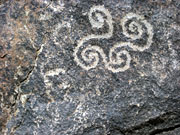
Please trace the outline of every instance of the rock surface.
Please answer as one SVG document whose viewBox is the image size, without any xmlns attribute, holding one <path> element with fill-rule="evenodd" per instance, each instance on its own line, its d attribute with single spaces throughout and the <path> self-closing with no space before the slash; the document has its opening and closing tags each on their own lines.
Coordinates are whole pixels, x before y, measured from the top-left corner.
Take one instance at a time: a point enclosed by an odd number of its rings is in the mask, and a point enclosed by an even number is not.
<svg viewBox="0 0 180 135">
<path fill-rule="evenodd" d="M 180 0 L 61 0 L 5 0 L 0 2 L 0 114 L 0 134 L 15 135 L 126 135 L 180 135 L 180 10 Z"/>
</svg>

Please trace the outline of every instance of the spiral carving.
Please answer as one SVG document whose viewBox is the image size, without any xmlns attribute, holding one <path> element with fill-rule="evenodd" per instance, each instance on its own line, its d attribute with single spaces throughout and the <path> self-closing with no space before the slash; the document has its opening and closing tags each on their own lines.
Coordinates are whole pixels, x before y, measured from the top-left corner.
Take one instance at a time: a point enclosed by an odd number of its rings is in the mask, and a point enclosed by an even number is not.
<svg viewBox="0 0 180 135">
<path fill-rule="evenodd" d="M 125 42 L 121 42 L 123 43 L 118 43 L 111 48 L 109 54 L 109 61 L 106 66 L 106 68 L 110 70 L 115 73 L 119 72 L 123 72 L 129 68 L 130 66 L 131 57 L 128 51 L 124 49 L 121 48 L 131 45 L 129 44 L 131 43 Z M 125 60 L 121 57 L 124 56 L 125 58 Z"/>
<path fill-rule="evenodd" d="M 131 41 L 136 40 L 142 38 L 143 33 L 147 34 L 147 37 L 146 44 L 142 46 L 139 46 L 135 44 L 134 43 L 129 45 L 129 47 L 136 51 L 143 51 L 147 49 L 151 46 L 152 42 L 153 34 L 153 29 L 150 23 L 147 22 L 144 18 L 144 17 L 138 15 L 133 13 L 131 13 L 127 14 L 122 20 L 121 23 L 123 31 L 123 34 L 127 37 L 131 39 Z M 146 32 L 143 31 L 143 27 L 146 31 Z"/>
<path fill-rule="evenodd" d="M 150 23 L 147 22 L 143 17 L 136 14 L 132 13 L 127 14 L 122 20 L 121 22 L 123 33 L 126 37 L 130 39 L 130 42 L 120 42 L 116 44 L 110 49 L 109 53 L 109 57 L 108 61 L 107 58 L 103 50 L 103 49 L 96 45 L 94 45 L 84 44 L 88 41 L 92 39 L 107 39 L 113 36 L 113 31 L 112 18 L 108 10 L 103 7 L 105 6 L 93 6 L 90 10 L 88 14 L 89 20 L 93 28 L 97 28 L 98 29 L 102 28 L 105 24 L 105 22 L 108 26 L 108 32 L 104 34 L 98 35 L 93 34 L 86 36 L 79 41 L 77 46 L 74 51 L 74 59 L 77 64 L 81 67 L 86 70 L 89 70 L 96 67 L 100 61 L 100 57 L 105 65 L 105 68 L 115 73 L 119 72 L 123 72 L 130 68 L 131 57 L 127 49 L 127 48 L 131 48 L 135 51 L 144 51 L 144 50 L 149 48 L 152 43 L 153 33 L 153 29 Z M 143 38 L 144 32 L 147 38 L 146 43 L 146 44 L 142 46 L 138 46 L 140 45 L 134 43 L 133 41 Z"/>
<path fill-rule="evenodd" d="M 90 10 L 89 15 L 88 13 L 89 19 L 89 20 L 93 28 L 97 28 L 98 29 L 103 27 L 105 23 L 106 22 L 109 27 L 108 32 L 104 34 L 100 35 L 91 34 L 83 38 L 78 42 L 78 46 L 75 48 L 74 53 L 74 59 L 78 65 L 82 67 L 83 69 L 88 70 L 96 67 L 99 62 L 99 57 L 102 57 L 104 63 L 107 63 L 106 58 L 104 52 L 100 47 L 96 46 L 84 45 L 85 42 L 92 39 L 107 39 L 111 37 L 113 32 L 112 19 L 112 18 L 108 10 L 103 7 L 105 6 L 93 6 Z M 93 14 L 94 12 L 94 16 L 93 18 Z M 104 13 L 105 17 L 103 15 Z"/>
</svg>

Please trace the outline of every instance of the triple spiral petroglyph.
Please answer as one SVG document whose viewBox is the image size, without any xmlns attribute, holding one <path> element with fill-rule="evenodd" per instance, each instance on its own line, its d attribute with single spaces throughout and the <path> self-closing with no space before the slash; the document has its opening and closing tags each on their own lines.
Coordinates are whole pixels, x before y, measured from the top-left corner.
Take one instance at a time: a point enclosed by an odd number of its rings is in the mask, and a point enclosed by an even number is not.
<svg viewBox="0 0 180 135">
<path fill-rule="evenodd" d="M 100 35 L 92 34 L 84 37 L 79 41 L 77 46 L 74 51 L 74 59 L 77 64 L 81 67 L 86 70 L 89 70 L 96 67 L 100 61 L 101 59 L 104 64 L 106 69 L 107 69 L 115 73 L 119 72 L 123 72 L 128 69 L 130 68 L 131 56 L 128 51 L 128 47 L 134 51 L 143 51 L 147 49 L 151 46 L 152 42 L 153 34 L 153 30 L 151 24 L 146 21 L 143 17 L 136 14 L 132 13 L 127 14 L 122 20 L 121 23 L 124 36 L 126 36 L 128 40 L 128 42 L 119 42 L 115 44 L 111 49 L 110 47 L 109 56 L 109 57 L 106 56 L 102 48 L 96 45 L 90 45 L 84 44 L 90 40 L 95 39 L 108 39 L 112 37 L 113 35 L 113 23 L 112 18 L 109 11 L 103 6 L 93 6 L 90 10 L 89 15 L 88 13 L 90 23 L 93 28 L 97 28 L 98 29 L 103 28 L 104 24 L 108 25 L 108 32 L 105 33 Z M 141 46 L 140 46 L 133 42 L 134 41 L 141 39 L 142 38 L 147 38 L 146 41 L 145 45 Z"/>
</svg>

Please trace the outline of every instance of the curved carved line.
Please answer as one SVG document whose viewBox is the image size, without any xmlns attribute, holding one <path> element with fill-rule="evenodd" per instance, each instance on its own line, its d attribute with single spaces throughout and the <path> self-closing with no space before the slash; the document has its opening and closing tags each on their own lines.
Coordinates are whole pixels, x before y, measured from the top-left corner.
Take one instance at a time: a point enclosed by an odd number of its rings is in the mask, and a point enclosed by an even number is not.
<svg viewBox="0 0 180 135">
<path fill-rule="evenodd" d="M 75 48 L 74 53 L 74 59 L 78 65 L 82 67 L 83 69 L 88 70 L 96 67 L 99 61 L 99 58 L 96 57 L 98 57 L 97 54 L 93 54 L 93 57 L 85 57 L 85 52 L 81 53 L 83 59 L 86 61 L 88 60 L 89 62 L 93 58 L 98 61 L 94 63 L 90 66 L 86 66 L 78 57 L 78 52 L 83 45 L 85 41 L 86 42 L 91 39 L 106 39 L 111 37 L 113 33 L 112 17 L 111 16 L 108 10 L 103 7 L 105 6 L 93 6 L 90 10 L 89 15 L 88 13 L 90 24 L 91 22 L 92 27 L 98 28 L 98 29 L 103 27 L 105 19 L 104 21 L 104 19 L 99 12 L 96 16 L 99 22 L 98 23 L 95 19 L 94 21 L 92 17 L 93 12 L 99 11 L 105 14 L 107 18 L 106 21 L 106 22 L 108 25 L 109 26 L 108 33 L 102 34 L 103 35 L 98 35 L 92 34 L 87 36 L 83 38 L 78 42 L 78 46 Z M 90 48 L 93 49 L 98 52 L 102 56 L 104 63 L 107 63 L 106 58 L 106 57 L 103 50 L 99 47 L 95 46 L 95 47 Z M 89 47 L 88 51 L 90 49 Z M 99 49 L 99 50 L 97 49 L 98 47 Z M 87 59 L 90 58 L 89 60 Z M 92 53 L 91 54 L 92 56 Z"/>
<path fill-rule="evenodd" d="M 124 50 L 118 51 L 120 52 L 115 53 L 117 49 L 120 48 L 124 47 L 131 46 L 131 43 L 127 42 L 120 42 L 116 44 L 110 49 L 109 56 L 109 61 L 106 65 L 106 67 L 109 71 L 110 70 L 115 73 L 119 72 L 123 72 L 127 70 L 128 68 L 129 70 L 131 59 L 131 57 L 128 51 Z M 122 67 L 117 68 L 113 68 L 112 64 L 113 65 L 118 65 L 120 66 L 124 61 L 125 63 L 126 64 Z M 126 60 L 125 62 L 120 56 L 122 55 L 125 55 L 127 59 Z M 113 57 L 112 53 L 113 54 L 114 52 L 116 55 L 116 59 L 112 59 Z"/>
<path fill-rule="evenodd" d="M 129 25 L 131 31 L 133 32 L 133 25 L 137 27 L 138 33 L 137 35 L 129 34 L 126 27 L 125 26 L 126 22 L 131 19 L 134 18 L 135 18 L 146 26 L 147 30 L 148 37 L 146 45 L 142 47 L 138 46 L 139 45 L 132 44 L 128 47 L 130 47 L 135 51 L 143 51 L 147 49 L 151 46 L 152 42 L 153 34 L 153 29 L 150 23 L 149 23 L 144 19 L 145 18 L 141 16 L 133 13 L 129 13 L 122 19 L 121 23 L 123 31 L 123 34 L 127 37 L 132 39 L 133 40 L 140 39 L 143 33 L 142 28 L 143 27 L 139 24 L 135 22 L 131 23 L 130 26 Z"/>
</svg>

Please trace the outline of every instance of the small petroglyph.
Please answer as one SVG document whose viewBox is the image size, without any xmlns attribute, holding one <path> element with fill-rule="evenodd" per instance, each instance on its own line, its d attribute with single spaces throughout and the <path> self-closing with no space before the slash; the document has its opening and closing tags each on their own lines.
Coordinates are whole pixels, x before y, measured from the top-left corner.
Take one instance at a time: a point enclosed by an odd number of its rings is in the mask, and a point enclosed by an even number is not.
<svg viewBox="0 0 180 135">
<path fill-rule="evenodd" d="M 54 69 L 46 72 L 44 76 L 44 81 L 46 85 L 46 86 L 51 87 L 52 85 L 53 84 L 49 81 L 48 76 L 53 76 L 61 74 L 60 73 L 64 74 L 66 71 L 65 70 L 61 68 L 56 68 L 58 69 Z"/>
<path fill-rule="evenodd" d="M 48 77 L 49 76 L 53 76 L 61 74 L 59 73 L 65 74 L 66 71 L 64 69 L 60 68 L 55 68 L 57 69 L 50 70 L 45 73 L 44 78 L 44 82 L 46 86 L 46 93 L 51 100 L 53 103 L 54 101 L 54 99 L 51 95 L 51 93 L 50 95 L 52 84 L 53 86 L 52 81 L 51 83 Z"/>
<path fill-rule="evenodd" d="M 125 50 L 115 51 L 119 49 L 117 48 L 121 48 L 125 46 L 129 46 L 132 44 L 128 42 L 123 42 L 125 43 L 119 43 L 115 45 L 110 49 L 109 58 L 109 62 L 105 65 L 107 68 L 108 69 L 115 73 L 119 72 L 123 72 L 129 68 L 130 67 L 131 57 L 128 51 Z M 114 68 L 113 65 L 117 65 L 115 66 L 119 65 L 119 66 L 124 62 L 125 62 L 125 64 L 123 67 Z M 125 61 L 121 58 L 122 55 L 126 56 L 126 61 Z M 113 52 L 116 56 L 113 60 Z"/>
<path fill-rule="evenodd" d="M 66 71 L 65 70 L 61 68 L 56 68 L 58 69 L 51 70 L 47 72 L 46 71 L 46 76 L 52 76 L 59 75 L 59 73 L 63 73 L 63 75 Z"/>
<path fill-rule="evenodd" d="M 130 44 L 129 47 L 136 51 L 143 51 L 147 49 L 151 46 L 152 42 L 153 34 L 153 29 L 150 23 L 149 23 L 144 19 L 145 18 L 141 16 L 134 13 L 129 13 L 122 19 L 121 23 L 123 31 L 123 33 L 124 35 L 132 40 L 134 40 L 142 38 L 143 31 L 142 26 L 143 24 L 146 29 L 147 29 L 147 33 L 146 33 L 148 36 L 147 41 L 145 46 L 141 47 L 135 44 Z M 127 29 L 126 25 L 128 21 L 131 21 L 128 26 L 129 26 Z M 131 32 L 130 34 L 128 31 L 128 30 Z"/>
<path fill-rule="evenodd" d="M 109 28 L 107 33 L 100 35 L 98 35 L 92 34 L 82 38 L 78 43 L 78 46 L 75 48 L 74 53 L 74 59 L 77 64 L 81 67 L 86 70 L 89 70 L 96 67 L 98 64 L 100 60 L 100 58 L 102 58 L 102 62 L 105 64 L 105 68 L 115 73 L 119 72 L 123 72 L 130 68 L 131 57 L 128 51 L 120 48 L 124 47 L 128 47 L 134 50 L 135 51 L 143 51 L 151 46 L 152 42 L 153 34 L 153 29 L 150 23 L 147 22 L 142 16 L 132 13 L 127 14 L 122 20 L 121 23 L 124 35 L 129 38 L 133 41 L 142 38 L 142 36 L 144 32 L 142 27 L 144 26 L 146 28 L 146 32 L 148 36 L 146 44 L 143 46 L 139 46 L 133 43 L 129 42 L 120 42 L 116 44 L 110 49 L 109 56 L 109 61 L 107 61 L 107 58 L 103 50 L 103 49 L 98 46 L 94 45 L 93 46 L 89 45 L 84 46 L 84 43 L 92 39 L 108 39 L 113 36 L 113 23 L 112 18 L 109 11 L 103 6 L 93 6 L 88 14 L 91 25 L 94 28 L 100 29 L 104 26 L 105 22 L 108 24 Z M 121 56 L 125 56 L 126 58 L 124 61 Z M 127 23 L 128 23 L 128 29 L 127 27 Z M 131 21 L 130 23 L 129 23 L 127 22 Z M 96 19 L 93 18 L 96 17 Z M 130 31 L 131 33 L 128 32 Z"/>
</svg>

